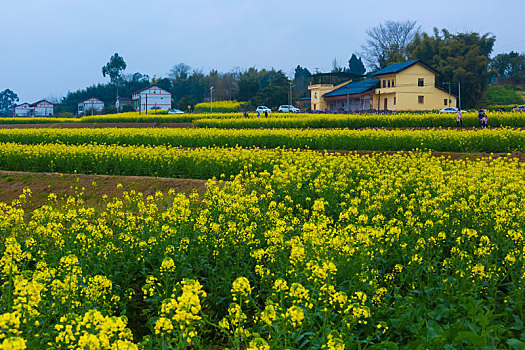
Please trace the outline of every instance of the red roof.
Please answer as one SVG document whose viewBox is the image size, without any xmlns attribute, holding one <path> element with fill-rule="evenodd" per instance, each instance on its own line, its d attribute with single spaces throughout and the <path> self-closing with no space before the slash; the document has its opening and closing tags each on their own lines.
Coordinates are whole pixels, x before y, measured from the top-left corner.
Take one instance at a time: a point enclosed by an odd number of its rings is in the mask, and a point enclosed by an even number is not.
<svg viewBox="0 0 525 350">
<path fill-rule="evenodd" d="M 38 101 L 29 105 L 32 107 L 36 107 L 35 106 L 42 102 L 46 102 L 50 104 L 54 105 L 54 104 L 46 100 L 40 100 Z"/>
<path fill-rule="evenodd" d="M 144 88 L 140 90 L 133 92 L 132 95 L 147 90 L 151 88 L 157 88 L 168 93 L 169 93 L 169 92 L 155 85 L 151 85 L 150 87 Z"/>
</svg>

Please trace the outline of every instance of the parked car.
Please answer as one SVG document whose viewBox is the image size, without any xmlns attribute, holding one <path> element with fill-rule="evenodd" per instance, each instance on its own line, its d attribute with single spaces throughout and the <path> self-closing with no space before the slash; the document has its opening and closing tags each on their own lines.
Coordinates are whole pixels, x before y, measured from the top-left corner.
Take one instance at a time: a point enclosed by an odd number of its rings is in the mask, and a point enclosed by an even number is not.
<svg viewBox="0 0 525 350">
<path fill-rule="evenodd" d="M 521 105 L 523 106 L 518 106 L 514 108 L 513 107 L 513 111 L 516 111 L 525 112 L 525 105 Z"/>
<path fill-rule="evenodd" d="M 442 109 L 438 112 L 443 113 L 457 113 L 458 109 L 459 108 L 452 107 L 449 107 Z M 460 112 L 465 113 L 468 111 L 463 110 Z"/>
<path fill-rule="evenodd" d="M 184 114 L 184 112 L 178 109 L 173 109 L 169 111 L 168 110 L 168 114 Z"/>
<path fill-rule="evenodd" d="M 282 105 L 278 108 L 278 112 L 291 113 L 299 113 L 300 111 L 300 110 L 292 105 Z"/>
<path fill-rule="evenodd" d="M 269 108 L 265 106 L 259 106 L 256 108 L 256 112 L 259 113 L 264 114 L 265 112 L 272 113 L 272 110 Z"/>
</svg>

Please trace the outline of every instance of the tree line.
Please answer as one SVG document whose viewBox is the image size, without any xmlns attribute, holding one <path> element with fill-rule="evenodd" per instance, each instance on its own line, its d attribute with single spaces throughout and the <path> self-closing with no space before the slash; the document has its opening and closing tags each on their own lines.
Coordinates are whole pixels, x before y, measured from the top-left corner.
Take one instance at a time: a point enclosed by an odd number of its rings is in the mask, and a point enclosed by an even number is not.
<svg viewBox="0 0 525 350">
<path fill-rule="evenodd" d="M 453 92 L 457 93 L 457 84 L 461 83 L 462 105 L 467 108 L 477 107 L 485 101 L 489 82 L 498 80 L 513 84 L 525 84 L 525 54 L 516 52 L 502 53 L 491 58 L 496 38 L 493 34 L 467 33 L 451 33 L 447 30 L 434 28 L 432 33 L 423 32 L 416 21 L 388 21 L 366 30 L 366 39 L 359 52 L 353 53 L 346 66 L 341 66 L 335 58 L 332 64 L 332 73 L 347 72 L 366 76 L 391 64 L 416 59 L 421 59 L 442 74 L 436 80 L 437 85 L 452 84 Z M 288 103 L 291 91 L 293 100 L 308 96 L 308 86 L 312 73 L 306 68 L 299 65 L 295 68 L 294 76 L 289 78 L 282 70 L 249 68 L 244 70 L 237 68 L 225 73 L 215 70 L 205 73 L 184 63 L 175 64 L 166 77 L 150 77 L 142 73 L 122 74 L 127 66 L 123 58 L 116 53 L 102 69 L 101 73 L 109 78 L 109 82 L 70 92 L 59 101 L 55 111 L 59 113 L 76 114 L 78 102 L 94 97 L 103 101 L 106 106 L 104 113 L 116 112 L 115 101 L 117 96 L 130 97 L 131 93 L 154 84 L 172 93 L 172 106 L 184 110 L 191 110 L 197 103 L 210 100 L 210 87 L 213 87 L 214 100 L 236 100 L 248 102 L 250 106 L 265 105 L 272 107 Z M 18 96 L 12 91 L 7 89 L 0 93 L 0 115 L 10 115 L 18 100 Z"/>
</svg>

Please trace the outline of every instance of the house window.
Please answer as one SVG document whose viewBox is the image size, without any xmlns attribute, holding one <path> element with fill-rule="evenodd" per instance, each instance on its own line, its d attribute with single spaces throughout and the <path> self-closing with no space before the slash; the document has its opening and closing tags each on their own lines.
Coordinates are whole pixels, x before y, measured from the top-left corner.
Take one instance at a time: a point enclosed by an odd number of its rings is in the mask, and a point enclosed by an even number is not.
<svg viewBox="0 0 525 350">
<path fill-rule="evenodd" d="M 394 97 L 394 101 L 393 104 L 396 105 L 396 97 Z"/>
<path fill-rule="evenodd" d="M 386 88 L 386 80 L 383 80 L 383 88 Z"/>
<path fill-rule="evenodd" d="M 418 86 L 423 87 L 424 85 L 424 78 L 418 78 Z"/>
<path fill-rule="evenodd" d="M 447 106 L 447 99 L 444 99 L 444 105 Z"/>
<path fill-rule="evenodd" d="M 317 92 L 315 92 L 314 95 L 314 99 L 317 99 Z"/>
<path fill-rule="evenodd" d="M 389 79 L 388 81 L 388 87 L 392 86 L 391 85 L 391 81 Z"/>
<path fill-rule="evenodd" d="M 418 102 L 419 104 L 423 104 L 424 102 L 424 96 L 418 96 Z"/>
<path fill-rule="evenodd" d="M 395 81 L 396 80 L 392 79 L 392 87 L 396 86 L 395 85 Z"/>
</svg>

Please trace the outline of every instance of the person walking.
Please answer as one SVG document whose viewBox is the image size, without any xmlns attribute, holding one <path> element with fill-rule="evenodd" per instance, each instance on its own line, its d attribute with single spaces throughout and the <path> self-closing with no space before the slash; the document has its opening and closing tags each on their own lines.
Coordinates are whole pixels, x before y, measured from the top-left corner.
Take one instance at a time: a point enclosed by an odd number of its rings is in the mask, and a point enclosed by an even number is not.
<svg viewBox="0 0 525 350">
<path fill-rule="evenodd" d="M 480 108 L 478 112 L 479 126 L 481 129 L 482 127 L 483 120 L 482 122 L 482 120 L 485 116 L 485 112 L 483 108 Z"/>
<path fill-rule="evenodd" d="M 266 118 L 268 117 L 268 112 L 266 109 L 264 113 Z"/>
<path fill-rule="evenodd" d="M 481 120 L 482 126 L 482 128 L 486 128 L 488 125 L 488 118 L 486 114 L 484 112 L 484 114 Z"/>
<path fill-rule="evenodd" d="M 462 113 L 460 109 L 458 109 L 457 114 L 456 120 L 457 124 L 457 127 L 462 127 L 462 123 L 463 121 L 462 117 Z"/>
</svg>

